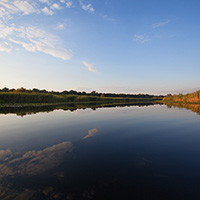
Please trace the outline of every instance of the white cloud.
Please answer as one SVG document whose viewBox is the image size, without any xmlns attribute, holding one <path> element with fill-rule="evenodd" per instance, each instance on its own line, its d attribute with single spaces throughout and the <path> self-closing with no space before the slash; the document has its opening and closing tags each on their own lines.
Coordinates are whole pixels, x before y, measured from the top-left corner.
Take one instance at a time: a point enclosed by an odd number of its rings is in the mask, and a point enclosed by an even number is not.
<svg viewBox="0 0 200 200">
<path fill-rule="evenodd" d="M 94 69 L 94 65 L 88 63 L 84 61 L 82 61 L 82 64 L 86 66 L 88 70 L 89 71 L 94 72 L 98 72 L 96 71 L 98 70 Z"/>
<path fill-rule="evenodd" d="M 0 3 L 0 17 L 5 20 L 5 19 L 9 19 L 13 17 L 11 16 L 14 14 L 20 14 L 27 15 L 33 13 L 40 13 L 40 11 L 36 4 L 37 3 L 31 2 L 31 3 L 27 0 L 1 0 Z"/>
<path fill-rule="evenodd" d="M 51 9 L 55 9 L 59 10 L 63 8 L 59 5 L 61 4 L 55 3 L 51 6 Z"/>
<path fill-rule="evenodd" d="M 33 13 L 37 13 L 38 14 L 43 13 L 47 15 L 53 15 L 54 13 L 51 9 L 56 10 L 54 9 L 60 10 L 58 9 L 62 9 L 59 3 L 51 3 L 51 1 L 47 0 L 32 1 L 26 0 L 0 0 L 0 17 L 5 20 L 7 20 L 13 18 L 13 16 L 11 15 L 17 14 L 28 15 Z M 40 4 L 37 4 L 40 2 L 46 4 L 46 5 L 42 10 Z"/>
<path fill-rule="evenodd" d="M 4 43 L 0 43 L 0 51 L 3 52 L 7 52 L 7 53 L 11 51 L 11 47 L 10 46 L 7 42 L 2 42 Z"/>
<path fill-rule="evenodd" d="M 66 8 L 71 8 L 73 3 L 72 2 L 71 0 L 60 0 L 60 2 L 66 5 Z"/>
<path fill-rule="evenodd" d="M 9 41 L 16 44 L 20 45 L 26 49 L 28 51 L 35 52 L 36 48 L 36 46 L 35 45 L 31 43 L 27 43 L 22 41 L 16 40 L 10 38 Z"/>
<path fill-rule="evenodd" d="M 39 12 L 35 6 L 33 2 L 31 5 L 28 1 L 26 1 L 17 0 L 12 3 L 16 6 L 17 9 L 18 7 L 19 11 L 26 15 L 30 14 L 31 13 Z"/>
<path fill-rule="evenodd" d="M 146 37 L 143 35 L 134 35 L 134 39 L 137 40 L 142 40 Z"/>
<path fill-rule="evenodd" d="M 0 38 L 2 41 L 0 44 L 0 51 L 9 52 L 14 49 L 16 45 L 20 45 L 22 47 L 26 50 L 32 52 L 40 51 L 55 57 L 60 58 L 64 60 L 67 60 L 72 58 L 72 51 L 67 49 L 62 46 L 62 43 L 58 37 L 53 34 L 37 28 L 35 27 L 30 27 L 32 26 L 25 27 L 23 26 L 17 27 L 13 24 L 9 25 L 5 23 L 0 21 Z M 59 25 L 60 29 L 64 28 L 64 25 L 60 24 Z M 14 46 L 10 44 L 15 44 Z"/>
<path fill-rule="evenodd" d="M 72 1 L 73 0 L 57 0 L 57 2 L 56 2 L 52 0 L 35 0 L 37 1 L 29 0 L 0 0 L 0 18 L 4 20 L 8 20 L 13 18 L 13 15 L 17 14 L 26 15 L 32 14 L 34 13 L 39 14 L 52 15 L 54 14 L 53 10 L 59 10 L 63 8 L 60 4 L 65 4 L 66 8 L 71 8 L 73 4 Z M 83 3 L 83 0 L 79 0 L 80 4 L 82 9 L 90 13 L 94 13 L 95 10 L 94 9 L 92 6 L 92 4 L 87 4 Z M 41 6 L 41 4 L 42 2 L 43 6 Z"/>
<path fill-rule="evenodd" d="M 17 26 L 14 24 L 9 23 L 9 21 L 17 16 L 20 16 L 34 14 L 38 14 L 53 15 L 55 10 L 59 10 L 64 7 L 63 4 L 68 8 L 72 7 L 72 0 L 34 0 L 36 1 L 30 0 L 0 0 L 0 40 L 1 38 L 0 45 L 0 51 L 10 52 L 12 50 L 16 50 L 16 46 L 20 46 L 26 50 L 32 52 L 40 51 L 58 58 L 65 60 L 72 58 L 72 51 L 65 48 L 61 42 L 59 38 L 52 34 L 32 26 Z M 85 4 L 80 0 L 79 0 L 82 8 L 90 13 L 94 13 L 94 9 L 91 4 Z M 85 62 L 85 67 L 86 65 L 89 71 L 96 72 L 96 71 L 92 65 Z M 64 25 L 59 23 L 56 28 L 59 30 L 64 30 Z"/>
<path fill-rule="evenodd" d="M 26 50 L 32 52 L 40 51 L 58 58 L 65 60 L 71 59 L 72 55 L 72 51 L 67 49 L 63 48 L 59 39 L 54 35 L 44 31 L 35 27 L 21 27 L 17 29 L 15 29 L 15 34 L 18 36 L 14 38 L 10 37 L 8 40 L 13 43 L 19 45 L 20 45 Z"/>
<path fill-rule="evenodd" d="M 117 20 L 113 18 L 112 18 L 105 14 L 100 14 L 100 18 L 101 17 L 105 19 L 113 22 Z"/>
<path fill-rule="evenodd" d="M 42 12 L 46 14 L 47 15 L 53 15 L 54 13 L 54 12 L 46 7 L 45 6 L 42 10 Z"/>
<path fill-rule="evenodd" d="M 98 129 L 94 128 L 89 130 L 87 135 L 82 138 L 84 140 L 91 137 L 94 137 L 97 132 L 98 132 Z"/>
<path fill-rule="evenodd" d="M 73 7 L 72 6 L 72 2 L 73 1 L 69 0 L 66 2 L 66 7 L 69 8 Z"/>
<path fill-rule="evenodd" d="M 162 27 L 168 24 L 169 22 L 170 24 L 170 20 L 167 20 L 165 21 L 152 24 L 152 28 L 155 28 L 153 29 L 157 28 Z"/>
<path fill-rule="evenodd" d="M 50 4 L 49 0 L 39 0 L 40 2 Z"/>
<path fill-rule="evenodd" d="M 151 40 L 146 36 L 141 34 L 135 34 L 133 37 L 134 41 L 139 41 L 137 42 L 145 43 Z"/>
<path fill-rule="evenodd" d="M 15 29 L 13 25 L 9 26 L 5 25 L 4 23 L 0 21 L 0 38 L 5 38 L 10 35 L 13 34 L 13 33 Z"/>
<path fill-rule="evenodd" d="M 64 28 L 64 24 L 60 23 L 59 22 L 56 26 L 56 29 L 59 30 L 63 30 Z"/>
<path fill-rule="evenodd" d="M 94 13 L 95 9 L 93 8 L 92 4 L 85 4 L 84 5 L 83 0 L 80 0 L 80 4 L 83 10 L 88 11 L 90 13 Z"/>
</svg>

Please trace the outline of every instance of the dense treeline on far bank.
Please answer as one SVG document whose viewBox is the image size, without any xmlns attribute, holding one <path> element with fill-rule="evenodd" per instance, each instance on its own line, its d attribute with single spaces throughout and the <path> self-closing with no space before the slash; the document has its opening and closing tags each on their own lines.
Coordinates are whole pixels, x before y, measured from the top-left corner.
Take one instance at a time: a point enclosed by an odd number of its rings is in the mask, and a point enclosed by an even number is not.
<svg viewBox="0 0 200 200">
<path fill-rule="evenodd" d="M 115 101 L 140 102 L 149 102 L 162 100 L 164 96 L 157 96 L 145 94 L 125 94 L 105 93 L 99 93 L 95 91 L 89 92 L 91 93 L 82 92 L 78 92 L 73 90 L 67 91 L 66 90 L 61 92 L 55 91 L 49 91 L 36 89 L 36 88 L 32 89 L 28 89 L 22 88 L 16 89 L 2 88 L 4 89 L 0 89 L 0 103 L 3 104 L 24 103 L 62 103 L 67 102 L 65 103 L 74 102 L 111 102 Z"/>
<path fill-rule="evenodd" d="M 183 95 L 184 94 L 173 95 L 169 94 L 164 97 L 163 100 L 165 102 L 169 102 L 184 103 L 198 103 L 199 105 L 200 101 L 200 91 L 196 91 L 196 92 L 191 93 Z"/>
</svg>

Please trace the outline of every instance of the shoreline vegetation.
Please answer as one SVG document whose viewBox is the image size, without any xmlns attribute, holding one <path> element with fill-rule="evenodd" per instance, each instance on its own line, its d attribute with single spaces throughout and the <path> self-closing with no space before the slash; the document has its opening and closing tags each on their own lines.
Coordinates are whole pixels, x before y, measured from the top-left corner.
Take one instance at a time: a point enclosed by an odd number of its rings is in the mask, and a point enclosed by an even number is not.
<svg viewBox="0 0 200 200">
<path fill-rule="evenodd" d="M 30 90 L 24 88 L 14 89 L 4 88 L 0 90 L 0 113 L 6 114 L 10 113 L 14 113 L 18 115 L 23 116 L 27 114 L 32 114 L 40 112 L 48 112 L 59 109 L 64 110 L 68 110 L 73 111 L 77 109 L 84 109 L 89 108 L 94 109 L 105 107 L 131 106 L 144 106 L 153 105 L 158 103 L 162 103 L 163 95 L 158 96 L 145 94 L 125 94 L 103 93 L 99 93 L 93 90 L 91 93 L 81 92 L 74 91 L 74 90 L 58 92 L 54 91 L 50 91 L 35 89 Z"/>
<path fill-rule="evenodd" d="M 200 91 L 195 91 L 197 92 L 190 93 L 183 95 L 184 94 L 173 95 L 169 94 L 167 95 L 163 98 L 163 102 L 166 106 L 170 108 L 173 107 L 182 108 L 193 111 L 199 115 L 200 115 Z"/>
<path fill-rule="evenodd" d="M 60 92 L 35 89 L 30 90 L 25 88 L 13 89 L 4 88 L 0 90 L 0 114 L 14 113 L 18 115 L 23 116 L 27 114 L 32 114 L 40 112 L 50 112 L 54 110 L 68 110 L 73 111 L 79 109 L 83 109 L 90 108 L 94 110 L 98 108 L 107 107 L 137 106 L 147 106 L 157 104 L 164 104 L 168 107 L 172 107 L 185 108 L 197 113 L 200 114 L 200 91 L 183 95 L 184 94 L 173 95 L 169 94 L 165 96 L 159 95 L 137 94 L 126 94 L 104 93 L 99 93 L 95 91 L 89 93 L 83 92 L 78 92 L 73 90 Z"/>
<path fill-rule="evenodd" d="M 163 102 L 170 103 L 179 103 L 183 104 L 181 103 L 188 104 L 200 104 L 200 90 L 192 93 L 190 93 L 183 95 L 184 94 L 173 95 L 169 94 L 167 95 L 163 98 Z"/>
<path fill-rule="evenodd" d="M 80 92 L 74 91 L 74 90 L 58 92 L 54 91 L 50 91 L 35 89 L 30 90 L 24 88 L 14 89 L 2 88 L 4 89 L 0 89 L 0 107 L 5 106 L 17 104 L 29 104 L 27 103 L 34 104 L 32 103 L 44 104 L 51 103 L 49 104 L 62 103 L 79 103 L 88 102 L 86 103 L 93 102 L 103 103 L 122 102 L 131 102 L 135 103 L 146 102 L 163 101 L 162 100 L 164 96 L 159 96 L 144 94 L 125 94 L 103 93 L 99 93 L 95 91 L 91 92 L 92 93 Z"/>
</svg>

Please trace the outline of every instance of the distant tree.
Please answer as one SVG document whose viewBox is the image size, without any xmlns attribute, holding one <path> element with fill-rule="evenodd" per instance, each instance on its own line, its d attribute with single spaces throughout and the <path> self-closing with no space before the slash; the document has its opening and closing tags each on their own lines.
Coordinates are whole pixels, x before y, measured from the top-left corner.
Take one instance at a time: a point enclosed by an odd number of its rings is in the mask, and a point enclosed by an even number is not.
<svg viewBox="0 0 200 200">
<path fill-rule="evenodd" d="M 93 91 L 89 94 L 92 96 L 97 96 L 99 94 L 95 91 Z"/>
<path fill-rule="evenodd" d="M 32 91 L 36 93 L 39 93 L 41 91 L 39 89 L 35 88 L 33 88 Z"/>
<path fill-rule="evenodd" d="M 77 95 L 77 91 L 71 90 L 70 89 L 69 94 L 72 94 Z"/>
<path fill-rule="evenodd" d="M 48 91 L 44 89 L 39 91 L 42 93 L 48 93 Z"/>
<path fill-rule="evenodd" d="M 20 88 L 19 88 L 15 91 L 20 92 L 26 92 L 28 91 L 24 88 L 22 87 Z"/>
<path fill-rule="evenodd" d="M 65 94 L 65 95 L 70 93 L 66 90 L 65 90 L 61 92 L 61 94 Z"/>
<path fill-rule="evenodd" d="M 5 87 L 2 89 L 2 92 L 8 92 L 9 90 L 9 88 Z"/>
</svg>

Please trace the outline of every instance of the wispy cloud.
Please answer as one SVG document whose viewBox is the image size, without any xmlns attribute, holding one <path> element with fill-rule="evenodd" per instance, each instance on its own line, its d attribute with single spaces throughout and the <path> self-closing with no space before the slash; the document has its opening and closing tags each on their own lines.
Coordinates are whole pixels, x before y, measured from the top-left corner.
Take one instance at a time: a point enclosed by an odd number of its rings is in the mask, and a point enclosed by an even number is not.
<svg viewBox="0 0 200 200">
<path fill-rule="evenodd" d="M 41 14 L 52 15 L 54 14 L 53 10 L 58 10 L 62 9 L 62 8 L 59 3 L 56 3 L 52 1 L 46 0 L 33 1 L 25 0 L 1 0 L 0 3 L 0 17 L 5 20 L 8 20 L 13 18 L 13 15 L 18 14 L 27 15 L 35 13 L 37 14 Z"/>
<path fill-rule="evenodd" d="M 91 137 L 94 137 L 95 135 L 98 131 L 98 129 L 94 128 L 89 130 L 87 135 L 82 138 L 83 140 L 87 139 Z"/>
<path fill-rule="evenodd" d="M 143 34 L 136 34 L 133 36 L 133 40 L 136 41 L 140 42 L 141 43 L 145 43 L 150 41 L 150 38 Z"/>
<path fill-rule="evenodd" d="M 63 47 L 62 43 L 57 36 L 46 31 L 32 26 L 18 26 L 14 24 L 9 24 L 9 20 L 13 18 L 15 14 L 22 15 L 27 15 L 33 13 L 41 14 L 43 13 L 47 15 L 52 15 L 54 14 L 53 10 L 57 10 L 61 9 L 60 4 L 56 3 L 52 3 L 52 1 L 45 0 L 34 1 L 22 0 L 12 0 L 12 2 L 9 0 L 2 0 L 0 3 L 0 16 L 3 20 L 0 21 L 0 51 L 9 52 L 12 50 L 16 50 L 16 46 L 18 47 L 20 46 L 26 50 L 31 52 L 35 52 L 39 51 L 64 60 L 72 59 L 72 51 Z M 59 24 L 57 28 L 60 30 L 64 29 L 64 24 Z M 41 2 L 42 7 L 38 5 L 39 1 Z M 45 4 L 45 7 L 42 6 Z"/>
<path fill-rule="evenodd" d="M 14 1 L 6 0 L 1 0 L 0 3 L 0 16 L 3 20 L 12 18 L 13 13 L 14 14 L 18 14 L 27 15 L 33 13 L 40 13 L 40 9 L 39 8 L 35 2 L 31 2 L 31 3 L 27 0 L 12 0 Z"/>
<path fill-rule="evenodd" d="M 40 2 L 50 4 L 49 0 L 39 0 Z"/>
<path fill-rule="evenodd" d="M 54 9 L 60 10 L 61 8 L 62 10 L 62 8 L 59 3 L 54 3 L 51 7 L 51 9 L 55 10 Z"/>
<path fill-rule="evenodd" d="M 12 50 L 16 50 L 16 46 L 19 47 L 19 46 L 30 52 L 35 52 L 39 51 L 64 60 L 71 59 L 73 54 L 71 50 L 65 48 L 59 38 L 49 32 L 41 29 L 34 26 L 18 26 L 15 24 L 8 23 L 13 19 L 17 16 L 21 16 L 34 14 L 51 16 L 58 12 L 61 9 L 66 9 L 72 7 L 72 0 L 59 0 L 55 1 L 51 0 L 39 0 L 35 1 L 25 0 L 0 0 L 0 51 L 9 52 Z M 84 3 L 83 0 L 79 0 L 80 5 L 82 9 L 90 13 L 94 13 L 94 9 L 92 5 Z M 89 71 L 96 72 L 93 65 L 83 62 Z M 59 23 L 56 28 L 59 30 L 64 30 L 64 25 Z"/>
<path fill-rule="evenodd" d="M 60 23 L 58 23 L 55 28 L 58 30 L 63 30 L 65 28 L 64 24 Z"/>
<path fill-rule="evenodd" d="M 72 1 L 68 0 L 66 3 L 66 7 L 69 8 L 73 7 L 72 6 Z"/>
<path fill-rule="evenodd" d="M 109 21 L 113 21 L 112 22 L 116 21 L 116 19 L 110 17 L 106 14 L 100 14 L 100 18 L 101 17 Z"/>
<path fill-rule="evenodd" d="M 71 0 L 60 0 L 60 2 L 66 5 L 66 8 L 71 8 L 73 4 Z"/>
<path fill-rule="evenodd" d="M 152 28 L 154 29 L 157 28 L 162 27 L 170 23 L 171 21 L 170 20 L 166 20 L 166 21 L 159 22 L 152 24 Z"/>
<path fill-rule="evenodd" d="M 20 45 L 22 47 L 26 50 L 32 52 L 40 51 L 55 57 L 60 58 L 64 60 L 71 59 L 72 55 L 72 51 L 68 50 L 63 47 L 62 48 L 62 43 L 58 37 L 53 34 L 50 33 L 32 26 L 25 27 L 25 26 L 16 27 L 14 24 L 10 25 L 10 26 L 5 24 L 2 22 L 0 22 L 0 38 L 2 41 L 0 47 L 1 51 L 9 52 L 16 49 L 15 47 L 16 45 Z M 11 44 L 15 44 L 14 46 Z"/>
<path fill-rule="evenodd" d="M 14 24 L 10 25 L 7 25 L 2 22 L 0 22 L 0 38 L 5 38 L 10 35 L 14 33 L 15 29 Z"/>
<path fill-rule="evenodd" d="M 88 71 L 95 72 L 97 72 L 97 70 L 95 69 L 93 64 L 90 64 L 85 61 L 82 61 L 82 64 L 86 66 Z"/>
<path fill-rule="evenodd" d="M 0 51 L 3 52 L 10 52 L 11 51 L 11 47 L 10 46 L 7 42 L 2 42 L 4 43 L 0 43 Z"/>
<path fill-rule="evenodd" d="M 92 5 L 93 4 L 87 4 L 83 3 L 83 0 L 80 0 L 80 4 L 83 10 L 84 10 L 92 14 L 96 11 L 95 10 Z"/>
<path fill-rule="evenodd" d="M 46 7 L 45 6 L 42 10 L 43 13 L 47 15 L 53 15 L 54 13 L 54 12 Z"/>
<path fill-rule="evenodd" d="M 66 49 L 62 47 L 60 40 L 54 35 L 44 31 L 45 30 L 38 29 L 35 27 L 21 27 L 17 29 L 15 29 L 15 33 L 17 34 L 17 37 L 13 39 L 11 36 L 9 39 L 9 41 L 16 44 L 21 45 L 25 50 L 33 52 L 40 51 L 58 58 L 65 60 L 71 59 L 72 55 L 72 51 L 70 50 L 66 50 Z"/>
<path fill-rule="evenodd" d="M 7 20 L 12 19 L 15 14 L 27 15 L 35 13 L 40 14 L 51 15 L 55 14 L 54 10 L 60 10 L 64 8 L 71 8 L 73 4 L 72 1 L 73 0 L 57 0 L 57 2 L 56 2 L 52 0 L 39 0 L 35 1 L 25 0 L 0 0 L 0 18 L 4 20 Z M 92 4 L 88 3 L 84 3 L 84 0 L 79 0 L 79 1 L 81 8 L 89 13 L 94 13 L 95 9 L 93 8 Z M 64 6 L 60 6 L 64 4 L 66 5 Z"/>
</svg>

